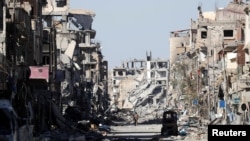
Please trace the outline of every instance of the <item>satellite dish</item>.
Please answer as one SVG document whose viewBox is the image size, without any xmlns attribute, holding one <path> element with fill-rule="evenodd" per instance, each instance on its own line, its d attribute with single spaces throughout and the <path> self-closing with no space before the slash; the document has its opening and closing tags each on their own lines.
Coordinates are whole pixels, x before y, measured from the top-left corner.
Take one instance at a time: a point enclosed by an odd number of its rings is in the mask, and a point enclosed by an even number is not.
<svg viewBox="0 0 250 141">
<path fill-rule="evenodd" d="M 241 108 L 244 112 L 245 111 L 247 107 L 245 103 L 244 102 L 241 106 Z"/>
</svg>

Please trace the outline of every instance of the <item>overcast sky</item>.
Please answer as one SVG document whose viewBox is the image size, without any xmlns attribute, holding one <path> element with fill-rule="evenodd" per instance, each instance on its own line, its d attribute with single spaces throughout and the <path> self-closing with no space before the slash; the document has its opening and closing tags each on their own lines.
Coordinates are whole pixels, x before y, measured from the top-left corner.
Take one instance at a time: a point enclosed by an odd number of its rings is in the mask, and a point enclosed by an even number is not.
<svg viewBox="0 0 250 141">
<path fill-rule="evenodd" d="M 203 11 L 214 11 L 217 7 L 219 8 L 224 7 L 233 0 L 71 0 L 70 7 L 73 9 L 85 9 L 94 11 L 96 14 L 92 27 L 97 33 L 95 38 L 101 42 L 104 59 L 108 61 L 110 70 L 116 66 L 121 66 L 122 61 L 136 58 L 137 59 L 146 59 L 146 52 L 151 52 L 153 58 L 158 58 L 169 59 L 169 40 L 170 32 L 178 30 L 189 29 L 191 19 L 197 20 L 198 16 L 198 12 L 197 7 L 200 5 Z"/>
</svg>

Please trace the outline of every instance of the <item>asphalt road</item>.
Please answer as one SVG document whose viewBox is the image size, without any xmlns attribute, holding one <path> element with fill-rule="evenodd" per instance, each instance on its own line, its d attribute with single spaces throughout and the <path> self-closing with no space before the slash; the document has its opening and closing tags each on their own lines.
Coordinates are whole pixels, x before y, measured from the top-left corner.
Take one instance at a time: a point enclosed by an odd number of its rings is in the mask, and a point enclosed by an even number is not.
<svg viewBox="0 0 250 141">
<path fill-rule="evenodd" d="M 111 126 L 112 131 L 111 132 L 111 133 L 107 135 L 107 139 L 108 138 L 113 141 L 113 140 L 118 141 L 130 141 L 128 140 L 144 141 L 148 140 L 149 141 L 172 141 L 174 140 L 170 138 L 172 137 L 164 137 L 160 135 L 161 128 L 161 124 L 150 124 L 144 125 L 140 124 L 136 126 L 132 125 L 116 126 Z"/>
</svg>

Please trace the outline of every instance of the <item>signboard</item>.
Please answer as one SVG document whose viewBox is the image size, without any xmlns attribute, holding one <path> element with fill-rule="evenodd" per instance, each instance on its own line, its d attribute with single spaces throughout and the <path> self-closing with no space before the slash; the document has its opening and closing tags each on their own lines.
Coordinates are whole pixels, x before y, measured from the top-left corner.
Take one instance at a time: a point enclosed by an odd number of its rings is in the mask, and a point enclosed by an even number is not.
<svg viewBox="0 0 250 141">
<path fill-rule="evenodd" d="M 241 106 L 241 108 L 244 112 L 247 108 L 247 106 L 244 102 Z"/>
<path fill-rule="evenodd" d="M 226 102 L 224 100 L 220 100 L 219 103 L 219 107 L 221 108 L 225 108 L 226 106 Z"/>
<path fill-rule="evenodd" d="M 48 80 L 49 78 L 49 67 L 47 66 L 30 66 L 30 67 L 31 72 L 30 79 L 44 79 Z"/>
<path fill-rule="evenodd" d="M 239 96 L 235 94 L 233 94 L 232 97 L 232 104 L 240 104 L 241 100 Z"/>
<path fill-rule="evenodd" d="M 196 99 L 194 99 L 193 102 L 194 105 L 198 105 L 198 100 Z"/>
</svg>

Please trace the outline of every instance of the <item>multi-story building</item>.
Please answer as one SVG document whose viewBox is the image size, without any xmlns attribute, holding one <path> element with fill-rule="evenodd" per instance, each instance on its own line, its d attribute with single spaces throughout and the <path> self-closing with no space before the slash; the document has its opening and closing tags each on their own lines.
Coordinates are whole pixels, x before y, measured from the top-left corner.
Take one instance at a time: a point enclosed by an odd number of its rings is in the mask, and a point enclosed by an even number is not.
<svg viewBox="0 0 250 141">
<path fill-rule="evenodd" d="M 109 105 L 108 90 L 108 62 L 103 58 L 101 47 L 101 43 L 95 39 L 96 31 L 92 28 L 95 12 L 88 10 L 77 10 L 69 8 L 70 0 L 2 0 L 0 3 L 0 75 L 1 78 L 0 83 L 1 113 L 5 113 L 3 110 L 9 109 L 10 114 L 17 114 L 12 118 L 8 113 L 4 114 L 4 119 L 1 124 L 14 124 L 19 126 L 17 130 L 24 129 L 18 134 L 22 136 L 27 129 L 26 124 L 33 127 L 29 129 L 30 137 L 38 136 L 47 131 L 51 131 L 51 127 L 65 130 L 71 124 L 66 122 L 76 123 L 84 119 L 96 119 L 98 114 L 103 116 Z M 23 136 L 24 140 L 33 140 L 27 138 Z M 16 121 L 16 117 L 23 120 Z M 7 126 L 12 128 L 12 125 Z"/>
<path fill-rule="evenodd" d="M 113 102 L 113 105 L 120 109 L 134 110 L 140 113 L 140 117 L 144 117 L 147 111 L 150 110 L 154 112 L 161 108 L 165 107 L 166 103 L 166 96 L 167 92 L 168 82 L 169 61 L 160 58 L 154 59 L 151 54 L 147 55 L 145 60 L 137 59 L 133 59 L 125 62 L 119 67 L 113 69 L 111 79 L 112 77 L 111 89 L 110 96 Z M 147 107 L 147 110 L 144 109 Z"/>
<path fill-rule="evenodd" d="M 246 78 L 240 79 L 245 72 L 246 68 L 247 57 L 248 53 L 243 49 L 248 50 L 246 43 L 249 39 L 247 39 L 247 21 L 248 17 L 244 12 L 244 8 L 247 14 L 247 4 L 239 0 L 234 0 L 228 4 L 225 8 L 219 8 L 211 12 L 203 12 L 200 6 L 198 7 L 199 17 L 195 20 L 191 20 L 191 28 L 188 33 L 189 39 L 176 40 L 173 44 L 183 45 L 181 52 L 177 52 L 179 56 L 177 61 L 171 63 L 171 70 L 176 68 L 180 61 L 185 67 L 181 67 L 187 69 L 184 71 L 189 73 L 188 77 L 179 78 L 179 80 L 183 80 L 193 82 L 192 87 L 196 87 L 196 90 L 192 90 L 191 86 L 185 86 L 180 89 L 189 89 L 193 91 L 189 92 L 181 90 L 181 95 L 187 94 L 191 95 L 188 103 L 197 107 L 198 113 L 204 117 L 210 119 L 217 117 L 221 117 L 224 119 L 233 119 L 228 116 L 229 114 L 237 116 L 236 112 L 242 112 L 241 105 L 248 105 L 245 107 L 249 107 L 248 101 L 250 100 L 247 93 L 246 88 L 242 88 L 240 81 L 246 80 Z M 228 120 L 227 122 L 232 124 L 241 122 L 243 121 Z M 171 50 L 178 50 L 181 46 L 170 46 Z M 188 64 L 183 58 L 188 58 L 192 60 Z M 171 40 L 179 39 L 179 37 L 172 36 Z M 172 77 L 169 81 L 173 80 L 176 80 L 176 77 Z M 182 103 L 176 106 L 181 106 L 184 107 Z M 175 54 L 173 56 L 177 55 L 172 51 L 170 52 Z M 187 45 L 182 44 L 185 42 Z"/>
</svg>

